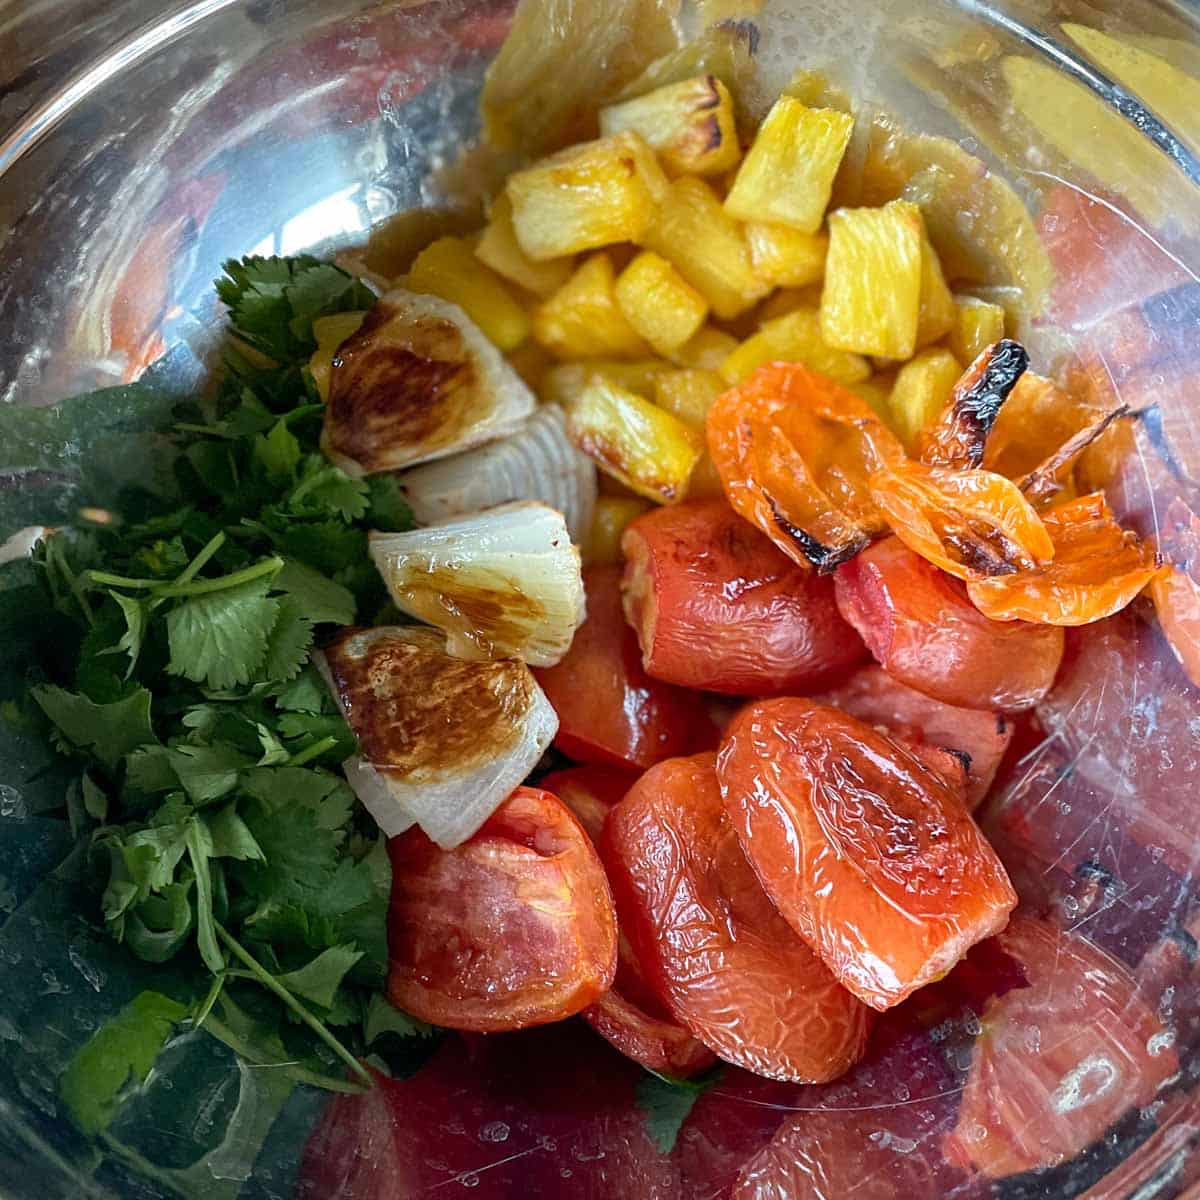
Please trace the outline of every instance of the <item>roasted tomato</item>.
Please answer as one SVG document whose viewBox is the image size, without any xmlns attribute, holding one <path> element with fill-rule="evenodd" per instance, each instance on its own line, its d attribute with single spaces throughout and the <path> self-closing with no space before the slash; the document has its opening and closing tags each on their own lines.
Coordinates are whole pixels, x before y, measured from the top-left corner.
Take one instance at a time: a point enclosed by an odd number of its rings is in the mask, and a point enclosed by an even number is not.
<svg viewBox="0 0 1200 1200">
<path fill-rule="evenodd" d="M 894 678 L 937 699 L 962 707 L 1011 711 L 1029 708 L 1045 695 L 1053 683 L 1064 650 L 1062 629 L 1020 622 L 1002 623 L 986 619 L 970 602 L 963 585 L 905 547 L 895 537 L 881 541 L 838 570 L 835 580 L 836 596 L 841 613 L 861 634 L 875 658 Z"/>
<path fill-rule="evenodd" d="M 1063 504 L 1044 514 L 1044 525 L 1054 545 L 1053 561 L 1035 569 L 970 581 L 966 587 L 971 600 L 984 615 L 996 621 L 1020 620 L 1066 626 L 1084 625 L 1111 615 L 1128 605 L 1158 572 L 1153 552 L 1132 532 L 1119 527 L 1101 494 L 1094 493 Z"/>
<path fill-rule="evenodd" d="M 918 745 L 925 743 L 967 755 L 967 804 L 973 810 L 985 796 L 1012 738 L 1013 722 L 1001 713 L 960 707 L 930 697 L 896 680 L 880 667 L 872 666 L 858 671 L 842 686 L 817 698 L 821 703 L 830 704 L 871 725 L 885 725 L 891 734 Z"/>
<path fill-rule="evenodd" d="M 616 971 L 617 923 L 604 871 L 587 835 L 563 803 L 548 792 L 520 787 L 470 839 L 452 850 L 441 850 L 416 828 L 388 842 L 393 874 L 389 922 L 389 999 L 421 1020 L 452 1028 L 489 1033 L 557 1021 L 584 1009 L 611 986 Z"/>
<path fill-rule="evenodd" d="M 1001 408 L 986 441 L 982 466 L 986 469 L 1015 480 L 1031 472 L 1102 412 L 1050 380 L 1028 371 L 1021 377 Z"/>
<path fill-rule="evenodd" d="M 884 525 L 867 488 L 868 476 L 886 464 L 904 461 L 902 445 L 865 402 L 836 383 L 798 363 L 774 363 L 758 368 L 745 382 L 720 396 L 709 409 L 706 426 L 710 453 L 734 511 L 763 531 L 791 559 L 828 571 L 857 554 Z"/>
<path fill-rule="evenodd" d="M 1158 542 L 1159 553 L 1167 565 L 1153 578 L 1150 591 L 1161 628 L 1176 657 L 1193 684 L 1200 685 L 1200 521 L 1183 500 L 1177 497 L 1169 506 L 1163 519 Z"/>
<path fill-rule="evenodd" d="M 764 535 L 719 499 L 658 508 L 635 520 L 626 530 L 621 544 L 626 560 L 622 589 L 626 616 L 637 632 L 647 674 L 670 683 L 730 694 L 762 695 L 803 690 L 833 682 L 867 655 L 860 638 L 837 611 L 832 582 L 792 562 Z"/>
<path fill-rule="evenodd" d="M 652 1070 L 686 1078 L 713 1065 L 714 1055 L 671 1017 L 650 987 L 627 938 L 619 933 L 617 969 L 612 988 L 581 1013 L 582 1018 L 605 1039 L 631 1059 Z M 637 775 L 619 768 L 587 766 L 550 773 L 541 779 L 542 786 L 556 795 L 570 808 L 595 844 L 599 842 L 607 815 L 636 781 Z"/>
<path fill-rule="evenodd" d="M 869 1012 L 843 988 L 773 907 L 742 852 L 718 791 L 713 754 L 667 761 L 648 771 L 612 812 L 605 829 L 603 851 L 622 923 L 652 982 L 675 1017 L 721 1058 L 760 1074 L 802 1083 L 836 1078 L 862 1054 L 869 1026 Z"/>
<path fill-rule="evenodd" d="M 1064 1162 L 1097 1138 L 1130 1107 L 1146 1105 L 1179 1064 L 1169 1031 L 1138 995 L 1136 982 L 1125 967 L 1085 940 L 1044 921 L 1016 917 L 999 939 L 1000 947 L 1020 963 L 1029 984 L 990 1000 L 982 1015 L 983 1032 L 976 1044 L 956 1127 L 943 1142 L 949 1160 L 997 1178 Z"/>
<path fill-rule="evenodd" d="M 887 1009 L 949 970 L 972 944 L 1002 929 L 1017 898 L 999 860 L 951 787 L 896 741 L 837 709 L 800 699 L 780 699 L 749 705 L 731 724 L 718 759 L 719 783 L 729 817 L 762 885 L 781 914 L 810 943 L 844 986 L 876 1009 Z"/>
<path fill-rule="evenodd" d="M 954 387 L 950 403 L 945 410 L 919 437 L 919 455 L 921 462 L 929 466 L 956 468 L 978 468 L 982 464 L 987 440 L 1001 408 L 1028 366 L 1028 355 L 1023 346 L 1009 339 L 1003 339 L 983 350 Z"/>
<path fill-rule="evenodd" d="M 620 599 L 620 567 L 598 565 L 584 570 L 588 617 L 576 633 L 571 649 L 557 666 L 533 672 L 560 719 L 555 744 L 566 755 L 581 762 L 641 768 L 690 749 L 691 727 L 699 720 L 695 703 L 680 689 L 649 677 L 643 669 L 636 636 L 625 622 Z"/>
<path fill-rule="evenodd" d="M 871 496 L 896 536 L 911 549 L 943 570 L 961 579 L 980 579 L 1038 567 L 1053 557 L 1053 546 L 1040 518 L 1013 482 L 987 471 L 924 467 L 916 463 L 899 464 L 874 474 L 870 482 Z"/>
</svg>

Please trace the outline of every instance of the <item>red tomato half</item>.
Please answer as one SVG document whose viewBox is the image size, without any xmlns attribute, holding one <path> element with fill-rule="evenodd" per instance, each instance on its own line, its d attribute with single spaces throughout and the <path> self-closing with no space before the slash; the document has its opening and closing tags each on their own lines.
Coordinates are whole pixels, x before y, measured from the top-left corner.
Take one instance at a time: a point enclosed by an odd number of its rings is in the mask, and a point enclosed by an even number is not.
<svg viewBox="0 0 1200 1200">
<path fill-rule="evenodd" d="M 821 702 L 832 705 L 871 725 L 885 725 L 890 733 L 918 745 L 925 743 L 968 756 L 967 803 L 972 810 L 984 799 L 1012 738 L 1013 721 L 1001 713 L 960 707 L 937 700 L 896 680 L 880 667 L 873 666 L 861 669 L 839 688 L 816 698 Z"/>
<path fill-rule="evenodd" d="M 620 596 L 620 567 L 594 566 L 584 570 L 588 614 L 564 659 L 556 666 L 533 672 L 559 717 L 560 727 L 554 743 L 563 753 L 580 762 L 643 768 L 690 749 L 691 726 L 708 721 L 698 706 L 683 690 L 650 678 L 643 669 L 635 634 L 625 623 Z"/>
<path fill-rule="evenodd" d="M 470 839 L 452 850 L 442 850 L 416 828 L 388 842 L 393 874 L 389 922 L 389 999 L 417 1018 L 451 1028 L 484 1032 L 511 1030 L 560 1020 L 585 1008 L 610 987 L 615 974 L 617 943 L 616 919 L 604 871 L 588 837 L 564 804 L 548 792 L 520 787 Z"/>
<path fill-rule="evenodd" d="M 1138 995 L 1136 982 L 1126 968 L 1084 939 L 1042 921 L 1016 917 L 998 941 L 1002 949 L 1022 964 L 1029 986 L 1007 991 L 986 1005 L 957 1123 L 943 1144 L 948 1160 L 998 1178 L 1063 1162 L 1090 1144 L 1131 1107 L 1146 1105 L 1179 1064 L 1169 1032 Z"/>
<path fill-rule="evenodd" d="M 843 1073 L 863 1052 L 869 1027 L 869 1011 L 845 991 L 772 906 L 741 851 L 720 799 L 712 753 L 665 762 L 647 772 L 609 816 L 602 849 L 624 928 L 649 977 L 676 1018 L 721 1058 L 762 1075 L 800 1082 L 829 1080 Z"/>
<path fill-rule="evenodd" d="M 996 855 L 950 786 L 891 738 L 838 710 L 796 698 L 750 704 L 731 724 L 717 763 L 721 790 L 729 817 L 760 881 L 782 915 L 814 947 L 839 980 L 866 1003 L 884 1010 L 948 971 L 971 945 L 1003 928 L 1017 897 Z"/>
<path fill-rule="evenodd" d="M 651 676 L 679 685 L 728 694 L 759 695 L 806 690 L 833 682 L 866 655 L 860 638 L 837 612 L 832 581 L 790 561 L 764 534 L 737 515 L 723 500 L 658 507 L 631 522 L 621 543 L 626 562 L 622 588 L 626 615 L 638 634 L 645 669 Z"/>
<path fill-rule="evenodd" d="M 615 767 L 592 765 L 561 770 L 549 773 L 539 780 L 541 786 L 562 800 L 578 820 L 594 843 L 598 844 L 605 820 L 609 812 L 623 797 L 639 776 L 635 772 Z"/>
<path fill-rule="evenodd" d="M 1063 652 L 1063 633 L 1057 628 L 1018 621 L 1000 622 L 987 619 L 970 603 L 963 585 L 908 549 L 893 537 L 877 543 L 838 569 L 835 580 L 837 603 L 845 619 L 859 631 L 874 657 L 895 678 L 917 690 L 953 705 L 986 709 L 1020 710 L 1037 703 L 1051 687 Z"/>
</svg>

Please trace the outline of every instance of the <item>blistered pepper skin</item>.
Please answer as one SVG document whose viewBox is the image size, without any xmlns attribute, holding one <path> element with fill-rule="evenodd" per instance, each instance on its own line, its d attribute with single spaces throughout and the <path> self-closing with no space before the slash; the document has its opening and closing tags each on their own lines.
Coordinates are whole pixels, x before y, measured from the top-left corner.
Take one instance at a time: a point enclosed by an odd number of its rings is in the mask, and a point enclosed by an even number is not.
<svg viewBox="0 0 1200 1200">
<path fill-rule="evenodd" d="M 970 708 L 1016 711 L 1032 707 L 1050 690 L 1063 655 L 1064 635 L 1060 628 L 1023 622 L 995 622 L 982 615 L 969 600 L 962 585 L 905 547 L 895 537 L 881 541 L 838 570 L 835 580 L 836 599 L 843 616 L 858 630 L 876 660 L 898 681 L 947 703 Z"/>
<path fill-rule="evenodd" d="M 621 922 L 651 982 L 676 1019 L 724 1060 L 759 1074 L 795 1082 L 822 1082 L 838 1077 L 862 1056 L 870 1024 L 870 1011 L 848 993 L 773 907 L 744 856 L 718 790 L 714 754 L 665 761 L 648 771 L 609 816 L 601 848 Z"/>
<path fill-rule="evenodd" d="M 972 945 L 1002 929 L 1018 900 L 1001 863 L 950 784 L 896 741 L 841 711 L 802 699 L 779 699 L 747 706 L 731 724 L 718 758 L 718 775 L 726 810 L 746 854 L 777 909 L 816 951 L 843 985 L 870 1006 L 882 1010 L 896 1005 L 918 988 L 943 976 Z"/>
</svg>

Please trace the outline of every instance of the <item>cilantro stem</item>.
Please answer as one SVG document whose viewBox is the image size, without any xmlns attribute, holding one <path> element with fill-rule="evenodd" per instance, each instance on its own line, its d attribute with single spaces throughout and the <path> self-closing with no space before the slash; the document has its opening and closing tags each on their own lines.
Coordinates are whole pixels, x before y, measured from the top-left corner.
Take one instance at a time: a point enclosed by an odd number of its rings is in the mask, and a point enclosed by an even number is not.
<svg viewBox="0 0 1200 1200">
<path fill-rule="evenodd" d="M 286 765 L 294 767 L 304 765 L 337 746 L 337 739 L 332 736 L 327 736 L 297 752 L 289 758 Z"/>
<path fill-rule="evenodd" d="M 209 991 L 192 1020 L 193 1029 L 201 1029 L 208 1018 L 226 982 L 228 972 L 222 972 L 215 975 Z"/>
<path fill-rule="evenodd" d="M 128 577 L 116 575 L 106 572 L 89 570 L 86 575 L 90 583 L 96 584 L 106 587 L 118 587 L 144 589 L 154 588 L 161 585 L 163 581 L 154 579 Z"/>
<path fill-rule="evenodd" d="M 341 1059 L 369 1085 L 373 1082 L 370 1075 L 354 1055 L 333 1035 L 325 1024 L 319 1020 L 283 985 L 269 972 L 218 922 L 214 920 L 215 932 L 232 954 L 247 967 L 257 981 L 280 999 Z"/>
<path fill-rule="evenodd" d="M 218 532 L 197 554 L 176 579 L 172 586 L 176 586 L 190 582 L 224 544 L 226 540 L 225 532 Z"/>
<path fill-rule="evenodd" d="M 48 564 L 52 562 L 56 571 L 60 574 L 68 589 L 80 608 L 89 627 L 94 627 L 95 620 L 83 589 L 76 574 L 71 570 L 64 554 L 54 538 L 48 538 L 46 542 L 46 558 Z"/>
<path fill-rule="evenodd" d="M 283 568 L 284 560 L 280 557 L 271 557 L 251 566 L 224 576 L 181 584 L 173 584 L 162 589 L 159 594 L 163 597 L 188 597 L 211 593 L 242 585 L 268 575 L 273 575 Z"/>
</svg>

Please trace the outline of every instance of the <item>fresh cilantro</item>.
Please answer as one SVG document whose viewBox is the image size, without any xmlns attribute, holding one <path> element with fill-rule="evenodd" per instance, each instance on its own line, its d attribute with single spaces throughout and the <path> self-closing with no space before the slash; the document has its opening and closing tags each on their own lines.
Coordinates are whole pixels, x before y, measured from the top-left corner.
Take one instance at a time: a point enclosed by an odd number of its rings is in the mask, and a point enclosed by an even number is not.
<svg viewBox="0 0 1200 1200">
<path fill-rule="evenodd" d="M 32 697 L 54 724 L 65 748 L 82 750 L 91 753 L 106 767 L 113 768 L 122 757 L 140 747 L 156 741 L 151 721 L 151 692 L 140 687 L 124 698 L 110 703 L 97 703 L 85 696 L 50 684 L 32 689 Z"/>
<path fill-rule="evenodd" d="M 213 857 L 226 857 L 238 860 L 263 860 L 263 853 L 246 824 L 238 814 L 236 806 L 231 804 L 207 820 Z"/>
<path fill-rule="evenodd" d="M 338 989 L 347 973 L 362 957 L 362 953 L 349 946 L 341 945 L 328 948 L 303 967 L 279 976 L 279 981 L 292 992 L 326 1009 L 333 1008 Z"/>
<path fill-rule="evenodd" d="M 353 594 L 347 589 L 306 564 L 294 559 L 285 560 L 283 567 L 275 581 L 275 587 L 284 592 L 299 605 L 299 611 L 306 619 L 315 624 L 326 622 L 339 625 L 352 624 L 355 616 L 355 602 Z"/>
<path fill-rule="evenodd" d="M 257 436 L 253 443 L 253 453 L 270 477 L 291 480 L 301 459 L 301 444 L 290 431 L 286 421 L 280 417 L 268 433 Z"/>
<path fill-rule="evenodd" d="M 369 508 L 368 519 L 371 528 L 386 532 L 404 532 L 413 529 L 415 524 L 412 510 L 405 497 L 397 477 L 391 474 L 373 475 L 367 479 Z"/>
<path fill-rule="evenodd" d="M 673 1150 L 679 1131 L 698 1098 L 721 1079 L 722 1070 L 719 1066 L 700 1076 L 690 1079 L 682 1079 L 648 1072 L 635 1089 L 636 1104 L 644 1113 L 647 1134 L 662 1154 L 669 1154 Z"/>
<path fill-rule="evenodd" d="M 306 456 L 301 466 L 299 481 L 288 496 L 287 505 L 292 514 L 318 516 L 335 515 L 346 521 L 362 518 L 368 510 L 368 486 L 364 480 L 352 478 L 317 454 Z"/>
<path fill-rule="evenodd" d="M 290 596 L 285 596 L 279 601 L 277 615 L 268 636 L 266 651 L 260 674 L 268 680 L 285 682 L 296 677 L 307 662 L 313 641 L 313 623 L 296 600 Z"/>
<path fill-rule="evenodd" d="M 382 995 L 375 993 L 369 999 L 364 1025 L 365 1042 L 370 1046 L 385 1034 L 393 1034 L 406 1038 L 413 1037 L 428 1038 L 434 1036 L 436 1032 L 435 1027 L 410 1016 L 389 1003 Z"/>
</svg>

